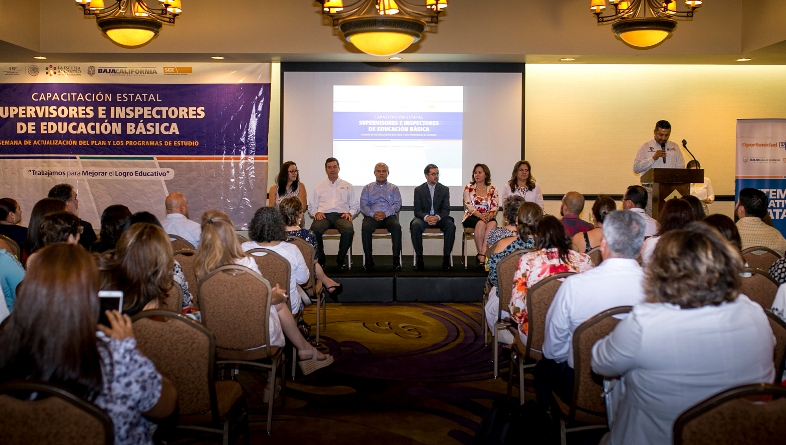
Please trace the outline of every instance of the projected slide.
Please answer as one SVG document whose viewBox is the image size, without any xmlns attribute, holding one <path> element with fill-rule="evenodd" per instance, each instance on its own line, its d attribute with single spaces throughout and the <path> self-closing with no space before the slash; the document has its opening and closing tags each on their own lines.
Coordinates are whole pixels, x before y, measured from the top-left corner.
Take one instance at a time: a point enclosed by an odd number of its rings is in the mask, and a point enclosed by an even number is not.
<svg viewBox="0 0 786 445">
<path fill-rule="evenodd" d="M 373 181 L 373 166 L 379 162 L 385 162 L 390 168 L 390 181 L 400 186 L 415 186 L 424 183 L 423 168 L 430 163 L 436 164 L 440 171 L 440 182 L 449 186 L 462 186 L 462 150 L 463 86 L 357 86 L 335 85 L 333 89 L 333 156 L 340 160 L 342 178 L 357 186 Z"/>
</svg>

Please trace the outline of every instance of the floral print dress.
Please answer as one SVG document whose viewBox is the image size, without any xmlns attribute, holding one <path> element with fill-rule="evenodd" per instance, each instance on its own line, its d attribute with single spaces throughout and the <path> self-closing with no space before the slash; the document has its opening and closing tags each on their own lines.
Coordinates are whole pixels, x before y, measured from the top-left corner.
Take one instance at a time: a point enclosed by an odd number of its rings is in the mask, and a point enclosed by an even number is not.
<svg viewBox="0 0 786 445">
<path fill-rule="evenodd" d="M 514 282 L 512 294 L 509 306 L 511 317 L 518 325 L 520 337 L 525 340 L 528 334 L 529 322 L 527 311 L 527 294 L 529 289 L 542 280 L 559 273 L 568 272 L 583 272 L 594 267 L 591 259 L 588 255 L 570 250 L 567 264 L 560 261 L 559 254 L 556 248 L 550 248 L 524 254 L 519 261 L 518 268 L 514 276 Z"/>
<path fill-rule="evenodd" d="M 476 184 L 469 184 L 465 186 L 463 196 L 464 198 L 465 214 L 462 220 L 465 220 L 476 211 L 479 213 L 484 215 L 489 213 L 498 209 L 498 194 L 495 186 L 491 185 L 486 186 L 486 196 L 481 196 L 477 195 L 477 191 Z"/>
</svg>

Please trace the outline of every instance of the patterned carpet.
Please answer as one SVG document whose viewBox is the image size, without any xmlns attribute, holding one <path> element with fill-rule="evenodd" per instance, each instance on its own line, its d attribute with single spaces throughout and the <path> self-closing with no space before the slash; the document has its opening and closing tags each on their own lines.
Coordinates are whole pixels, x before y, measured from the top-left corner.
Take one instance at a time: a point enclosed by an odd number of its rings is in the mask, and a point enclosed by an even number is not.
<svg viewBox="0 0 786 445">
<path fill-rule="evenodd" d="M 328 304 L 328 328 L 321 336 L 322 350 L 335 356 L 335 364 L 305 378 L 298 372 L 296 380 L 287 382 L 286 406 L 282 409 L 278 399 L 274 408 L 273 433 L 268 437 L 265 432 L 266 404 L 262 403 L 263 376 L 250 372 L 241 372 L 239 379 L 246 392 L 250 415 L 251 443 L 282 444 L 304 443 L 311 444 L 335 443 L 350 444 L 470 444 L 482 417 L 495 399 L 505 397 L 506 378 L 493 379 L 493 365 L 491 361 L 491 344 L 484 346 L 480 304 L 377 303 L 373 304 Z M 315 306 L 306 309 L 306 318 L 315 334 Z M 507 361 L 502 363 L 502 376 L 507 377 Z M 206 443 L 202 437 L 197 443 Z"/>
</svg>

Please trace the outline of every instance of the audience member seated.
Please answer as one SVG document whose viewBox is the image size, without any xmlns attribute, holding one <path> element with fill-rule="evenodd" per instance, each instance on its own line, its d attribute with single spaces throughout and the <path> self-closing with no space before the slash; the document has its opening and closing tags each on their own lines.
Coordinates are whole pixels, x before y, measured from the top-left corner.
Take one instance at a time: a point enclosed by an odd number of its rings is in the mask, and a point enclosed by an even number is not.
<svg viewBox="0 0 786 445">
<path fill-rule="evenodd" d="M 516 225 L 516 217 L 518 210 L 523 203 L 526 202 L 523 197 L 516 195 L 507 198 L 503 204 L 503 226 L 494 228 L 494 229 L 488 231 L 486 242 L 489 248 L 493 247 L 496 244 L 502 239 L 517 236 Z M 487 252 L 489 258 L 492 252 Z"/>
<path fill-rule="evenodd" d="M 599 195 L 592 207 L 592 216 L 595 228 L 585 232 L 575 234 L 572 238 L 572 249 L 578 252 L 588 253 L 594 248 L 599 247 L 603 233 L 602 226 L 606 215 L 616 210 L 616 203 L 612 198 L 607 195 Z"/>
<path fill-rule="evenodd" d="M 743 263 L 739 252 L 714 229 L 704 223 L 694 223 L 682 230 L 674 230 L 664 234 L 657 245 L 650 264 L 645 270 L 644 289 L 646 302 L 634 307 L 631 313 L 617 325 L 610 335 L 596 343 L 592 349 L 592 368 L 597 374 L 608 377 L 621 376 L 621 382 L 614 387 L 613 396 L 618 402 L 610 432 L 610 444 L 671 444 L 674 420 L 686 409 L 716 393 L 739 385 L 772 382 L 774 378 L 773 354 L 775 339 L 763 309 L 739 292 Z"/>
<path fill-rule="evenodd" d="M 520 160 L 514 166 L 511 178 L 503 189 L 501 195 L 501 201 L 504 203 L 508 196 L 515 195 L 522 196 L 528 202 L 534 202 L 542 208 L 544 207 L 544 199 L 540 188 L 531 172 L 531 164 L 525 160 Z"/>
<path fill-rule="evenodd" d="M 98 256 L 102 281 L 101 290 L 123 290 L 123 312 L 132 316 L 144 310 L 150 310 L 158 308 L 161 300 L 165 299 L 173 283 L 172 273 L 174 266 L 171 243 L 168 236 L 161 227 L 147 223 L 137 223 L 132 225 L 120 236 L 113 256 Z"/>
<path fill-rule="evenodd" d="M 101 227 L 99 235 L 99 240 L 92 244 L 89 251 L 93 252 L 102 253 L 114 249 L 120 236 L 125 229 L 127 221 L 132 215 L 129 209 L 123 205 L 111 205 L 104 210 L 101 216 Z"/>
<path fill-rule="evenodd" d="M 528 289 L 544 279 L 559 273 L 570 272 L 582 272 L 593 268 L 592 261 L 588 255 L 571 250 L 571 242 L 561 222 L 554 216 L 547 215 L 540 218 L 535 224 L 534 235 L 536 251 L 522 255 L 515 275 L 512 295 L 509 306 L 511 317 L 518 325 L 518 329 L 521 340 L 526 344 L 529 325 L 526 303 Z"/>
<path fill-rule="evenodd" d="M 735 208 L 736 215 L 739 219 L 737 225 L 742 241 L 742 249 L 757 246 L 767 247 L 783 255 L 786 251 L 786 240 L 779 231 L 761 220 L 768 214 L 768 199 L 765 193 L 755 188 L 744 188 L 739 193 L 739 198 Z"/>
<path fill-rule="evenodd" d="M 79 211 L 77 192 L 71 184 L 62 183 L 55 186 L 50 189 L 48 193 L 48 197 L 60 200 L 65 203 L 65 210 L 77 216 Z M 83 228 L 79 243 L 88 251 L 90 247 L 97 239 L 97 237 L 91 223 L 80 219 L 80 224 Z"/>
<path fill-rule="evenodd" d="M 232 220 L 223 212 L 216 210 L 209 210 L 202 215 L 202 229 L 200 246 L 195 257 L 196 278 L 202 279 L 213 270 L 221 266 L 233 264 L 241 265 L 261 274 L 255 260 L 244 252 L 237 238 Z M 312 360 L 310 364 L 300 363 L 303 374 L 307 374 L 332 364 L 333 356 L 323 354 L 306 341 L 298 328 L 287 301 L 285 289 L 286 283 L 270 283 L 272 289 L 269 325 L 269 335 L 272 346 L 284 347 L 285 343 L 284 335 L 298 350 L 298 355 L 301 360 Z M 293 293 L 290 298 L 299 300 L 297 293 Z M 262 207 L 273 212 L 278 212 L 272 207 Z M 267 390 L 272 389 L 269 380 Z"/>
<path fill-rule="evenodd" d="M 646 226 L 645 237 L 649 237 L 655 235 L 658 230 L 658 222 L 645 212 L 648 200 L 648 192 L 643 186 L 637 185 L 633 185 L 628 187 L 623 197 L 623 210 L 630 210 L 640 215 L 644 218 Z"/>
<path fill-rule="evenodd" d="M 3 298 L 0 302 L 0 323 L 14 308 L 16 297 L 16 292 L 18 284 L 24 279 L 25 271 L 20 263 L 14 255 L 4 249 L 0 249 L 0 287 L 2 288 Z"/>
<path fill-rule="evenodd" d="M 255 213 L 249 225 L 248 233 L 251 240 L 242 244 L 241 247 L 244 252 L 259 248 L 266 248 L 279 254 L 289 262 L 291 267 L 290 280 L 288 286 L 292 314 L 300 312 L 303 303 L 310 304 L 310 299 L 300 287 L 308 282 L 310 275 L 309 269 L 299 249 L 295 245 L 286 242 L 287 237 L 283 219 L 279 211 L 271 207 L 260 207 Z M 254 255 L 262 255 L 260 252 Z"/>
<path fill-rule="evenodd" d="M 695 220 L 695 215 L 691 206 L 687 201 L 680 199 L 672 199 L 667 201 L 661 210 L 658 217 L 659 229 L 655 236 L 648 238 L 644 243 L 642 254 L 643 266 L 647 265 L 661 236 L 670 231 L 678 229 L 683 229 L 687 225 Z"/>
<path fill-rule="evenodd" d="M 182 193 L 175 192 L 170 194 L 165 198 L 166 218 L 162 224 L 164 230 L 169 234 L 180 236 L 196 248 L 199 244 L 200 234 L 200 224 L 189 219 L 189 209 L 187 200 Z"/>
<path fill-rule="evenodd" d="M 491 286 L 485 307 L 487 324 L 492 335 L 497 335 L 494 325 L 498 318 L 499 305 L 497 265 L 504 258 L 517 250 L 524 249 L 530 249 L 534 247 L 533 233 L 535 224 L 543 215 L 543 209 L 535 203 L 523 202 L 523 198 L 516 196 L 510 196 L 506 201 L 506 206 L 503 211 L 506 218 L 512 218 L 517 221 L 517 236 L 503 239 L 497 243 L 494 250 L 489 257 L 487 264 L 489 270 L 488 281 Z M 506 330 L 499 332 L 499 343 L 511 344 L 514 340 Z M 515 214 L 513 214 L 514 202 L 519 202 L 521 199 L 520 206 Z M 509 318 L 509 313 L 503 310 L 501 318 Z"/>
<path fill-rule="evenodd" d="M 561 221 L 567 232 L 568 236 L 572 238 L 576 234 L 592 230 L 595 226 L 581 219 L 580 215 L 584 208 L 585 204 L 585 199 L 579 192 L 571 191 L 563 195 L 560 213 L 562 217 Z"/>
<path fill-rule="evenodd" d="M 21 247 L 27 237 L 27 228 L 20 225 L 22 218 L 22 211 L 20 205 L 13 198 L 2 198 L 0 201 L 0 235 L 6 236 L 17 243 Z"/>
<path fill-rule="evenodd" d="M 462 222 L 464 228 L 473 228 L 476 247 L 478 253 L 476 257 L 477 265 L 482 268 L 485 266 L 487 244 L 486 239 L 486 234 L 497 227 L 496 216 L 498 209 L 498 196 L 496 187 L 491 184 L 491 177 L 489 168 L 484 164 L 477 164 L 473 167 L 472 180 L 464 189 L 463 196 L 465 212 Z"/>
<path fill-rule="evenodd" d="M 278 207 L 281 201 L 292 196 L 298 197 L 303 207 L 307 207 L 307 192 L 306 187 L 299 179 L 299 171 L 296 164 L 291 161 L 286 161 L 281 165 L 280 170 L 276 178 L 276 182 L 270 188 L 268 196 L 269 200 L 268 206 L 273 207 Z"/>
<path fill-rule="evenodd" d="M 695 221 L 702 221 L 707 215 L 704 207 L 701 201 L 696 197 L 691 195 L 687 195 L 682 197 L 681 199 L 689 203 L 694 213 Z"/>
<path fill-rule="evenodd" d="M 332 228 L 337 230 L 340 234 L 339 248 L 336 259 L 339 270 L 344 271 L 349 269 L 345 262 L 346 254 L 352 243 L 354 232 L 352 221 L 359 211 L 359 203 L 355 197 L 354 187 L 349 183 L 339 178 L 340 165 L 337 159 L 331 157 L 325 160 L 325 170 L 328 178 L 316 186 L 307 210 L 314 219 L 311 228 L 317 238 L 318 260 L 321 265 L 325 266 L 325 256 L 322 236 L 324 232 Z"/>
<path fill-rule="evenodd" d="M 80 225 L 80 219 L 75 215 L 65 210 L 60 212 L 50 213 L 43 218 L 40 224 L 40 229 L 41 243 L 43 247 L 56 243 L 78 244 L 84 227 Z M 28 257 L 28 272 L 30 268 L 29 261 L 38 255 L 40 251 L 36 251 Z"/>
<path fill-rule="evenodd" d="M 740 235 L 736 225 L 730 217 L 722 214 L 712 214 L 704 218 L 703 222 L 713 227 L 720 232 L 724 238 L 740 251 L 742 250 L 742 244 Z"/>
<path fill-rule="evenodd" d="M 44 198 L 35 204 L 30 214 L 28 229 L 27 238 L 22 246 L 22 263 L 25 264 L 30 255 L 43 247 L 43 242 L 40 227 L 40 223 L 45 216 L 51 213 L 66 211 L 65 203 L 57 199 L 49 198 Z"/>
<path fill-rule="evenodd" d="M 644 302 L 643 283 L 644 272 L 636 260 L 642 249 L 645 227 L 643 219 L 635 213 L 623 210 L 609 212 L 604 221 L 600 246 L 603 262 L 591 270 L 567 278 L 560 287 L 547 313 L 543 353 L 544 358 L 538 362 L 533 372 L 538 401 L 546 407 L 552 406 L 552 390 L 564 403 L 569 404 L 572 397 L 574 383 L 573 332 L 584 322 L 602 311 L 619 306 L 631 306 Z"/>
<path fill-rule="evenodd" d="M 106 312 L 111 326 L 96 325 L 100 306 L 97 295 L 99 278 L 94 261 L 82 247 L 59 243 L 42 248 L 40 255 L 32 259 L 29 273 L 19 288 L 16 309 L 0 328 L 0 382 L 19 380 L 41 381 L 61 386 L 106 411 L 113 422 L 115 445 L 152 445 L 154 426 L 150 419 L 164 419 L 175 411 L 177 400 L 176 390 L 170 381 L 159 374 L 152 362 L 137 350 L 130 318 L 115 311 Z"/>
<path fill-rule="evenodd" d="M 362 190 L 360 200 L 360 210 L 364 216 L 361 235 L 365 259 L 364 270 L 371 271 L 375 266 L 372 254 L 372 236 L 375 230 L 385 228 L 391 236 L 394 271 L 401 271 L 400 257 L 402 248 L 402 234 L 398 214 L 401 208 L 402 200 L 398 186 L 388 182 L 389 169 L 386 163 L 377 163 L 374 169 L 376 181 L 368 184 Z"/>
<path fill-rule="evenodd" d="M 287 242 L 295 241 L 292 237 L 298 237 L 303 239 L 309 243 L 314 249 L 314 261 L 315 277 L 324 285 L 328 292 L 328 296 L 334 301 L 338 301 L 338 296 L 343 292 L 343 285 L 335 281 L 326 275 L 321 265 L 317 261 L 316 239 L 312 231 L 301 228 L 301 224 L 304 212 L 304 208 L 298 197 L 290 197 L 280 201 L 278 208 L 286 225 L 285 230 L 288 237 Z"/>
<path fill-rule="evenodd" d="M 692 183 L 690 186 L 690 195 L 698 198 L 701 203 L 705 215 L 708 214 L 708 205 L 715 201 L 715 196 L 710 178 L 705 176 L 703 183 Z M 692 160 L 687 162 L 686 169 L 701 169 L 700 163 L 696 160 Z"/>
</svg>

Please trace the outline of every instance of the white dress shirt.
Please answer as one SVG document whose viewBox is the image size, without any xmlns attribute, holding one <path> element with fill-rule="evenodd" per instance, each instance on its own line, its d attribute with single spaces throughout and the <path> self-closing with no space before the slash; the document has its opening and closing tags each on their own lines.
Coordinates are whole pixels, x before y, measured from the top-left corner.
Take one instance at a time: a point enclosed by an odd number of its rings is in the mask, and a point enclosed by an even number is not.
<svg viewBox="0 0 786 445">
<path fill-rule="evenodd" d="M 171 213 L 166 215 L 166 219 L 162 221 L 162 225 L 167 234 L 172 234 L 180 236 L 193 245 L 195 248 L 198 247 L 201 234 L 201 225 L 198 223 L 187 219 L 184 215 L 177 213 Z"/>
<path fill-rule="evenodd" d="M 543 348 L 543 355 L 560 363 L 566 361 L 570 367 L 574 367 L 572 340 L 575 329 L 590 318 L 603 311 L 618 306 L 634 306 L 643 302 L 645 298 L 642 286 L 643 270 L 634 259 L 607 258 L 598 266 L 585 272 L 568 277 L 561 285 L 547 313 L 545 337 Z"/>
<path fill-rule="evenodd" d="M 645 237 L 653 236 L 657 233 L 658 229 L 658 222 L 646 213 L 645 209 L 635 207 L 628 210 L 640 215 L 644 219 L 645 225 Z"/>
<path fill-rule="evenodd" d="M 316 185 L 310 199 L 308 209 L 309 213 L 312 217 L 318 213 L 349 213 L 353 218 L 359 211 L 359 203 L 355 196 L 354 187 L 348 182 L 339 178 L 333 183 L 328 179 Z"/>
<path fill-rule="evenodd" d="M 667 141 L 665 145 L 666 149 L 666 162 L 664 163 L 662 157 L 654 161 L 652 157 L 656 151 L 662 148 L 653 138 L 641 145 L 637 152 L 633 165 L 634 172 L 638 174 L 643 174 L 653 168 L 685 168 L 685 162 L 680 149 L 678 145 L 671 141 Z"/>
</svg>

